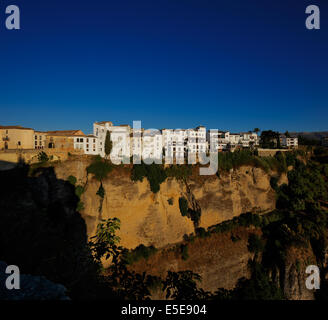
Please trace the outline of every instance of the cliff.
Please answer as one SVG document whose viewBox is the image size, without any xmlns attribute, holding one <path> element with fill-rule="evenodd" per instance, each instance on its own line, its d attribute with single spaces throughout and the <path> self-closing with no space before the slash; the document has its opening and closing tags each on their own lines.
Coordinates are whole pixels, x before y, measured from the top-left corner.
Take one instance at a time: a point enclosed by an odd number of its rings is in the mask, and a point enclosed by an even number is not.
<svg viewBox="0 0 328 320">
<path fill-rule="evenodd" d="M 142 182 L 133 182 L 130 178 L 130 167 L 116 166 L 103 183 L 105 194 L 100 213 L 99 209 L 101 199 L 96 194 L 99 188 L 100 183 L 91 176 L 86 174 L 86 167 L 91 163 L 83 159 L 75 159 L 56 164 L 55 169 L 58 178 L 65 179 L 70 175 L 76 176 L 79 184 L 85 185 L 85 191 L 81 198 L 85 208 L 81 213 L 86 222 L 89 236 L 93 235 L 100 219 L 106 219 L 110 217 L 118 217 L 121 221 L 121 227 L 120 236 L 122 245 L 128 248 L 133 248 L 140 244 L 162 247 L 168 244 L 177 242 L 182 240 L 183 235 L 194 232 L 194 223 L 188 218 L 181 215 L 179 208 L 179 199 L 182 195 L 188 200 L 191 207 L 196 205 L 201 211 L 201 217 L 199 226 L 205 228 L 246 212 L 251 211 L 260 213 L 270 211 L 275 208 L 275 195 L 270 185 L 270 176 L 261 169 L 245 166 L 220 176 L 199 176 L 198 171 L 185 183 L 169 177 L 160 187 L 160 191 L 155 194 L 151 191 L 148 182 L 145 178 Z"/>
</svg>

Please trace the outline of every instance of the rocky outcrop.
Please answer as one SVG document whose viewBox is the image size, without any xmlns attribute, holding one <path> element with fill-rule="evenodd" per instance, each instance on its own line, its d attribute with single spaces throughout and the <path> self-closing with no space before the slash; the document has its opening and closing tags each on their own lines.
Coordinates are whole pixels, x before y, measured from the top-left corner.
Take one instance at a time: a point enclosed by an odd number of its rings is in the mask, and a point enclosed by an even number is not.
<svg viewBox="0 0 328 320">
<path fill-rule="evenodd" d="M 142 259 L 132 265 L 131 269 L 140 273 L 145 271 L 150 274 L 165 278 L 168 270 L 175 272 L 186 270 L 191 270 L 201 276 L 202 280 L 199 286 L 207 291 L 215 292 L 218 288 L 233 289 L 241 277 L 250 278 L 250 272 L 248 265 L 249 260 L 254 258 L 254 254 L 249 252 L 247 247 L 249 234 L 261 232 L 252 228 L 238 227 L 232 232 L 213 234 L 209 237 L 203 238 L 197 238 L 193 241 L 187 243 L 188 257 L 185 261 L 182 257 L 179 245 L 175 246 L 168 246 L 159 251 L 148 259 Z M 154 292 L 153 299 L 160 299 L 164 297 L 156 296 L 161 292 Z"/>
<path fill-rule="evenodd" d="M 86 169 L 89 163 L 81 158 L 59 164 L 55 168 L 58 178 L 65 179 L 70 175 L 74 175 L 80 184 L 85 185 L 85 191 L 81 199 L 84 205 L 84 209 L 81 213 L 86 222 L 89 236 L 93 235 L 100 219 L 106 219 L 110 217 L 118 217 L 121 221 L 121 244 L 128 248 L 133 248 L 140 244 L 162 247 L 170 243 L 181 241 L 184 234 L 188 234 L 194 232 L 194 223 L 187 217 L 182 217 L 179 208 L 179 198 L 184 195 L 189 201 L 190 207 L 198 207 L 202 211 L 199 226 L 205 228 L 246 212 L 251 211 L 260 213 L 270 211 L 275 208 L 275 195 L 270 185 L 270 176 L 261 169 L 247 166 L 237 169 L 225 174 L 207 177 L 195 175 L 185 183 L 169 177 L 160 187 L 160 191 L 155 194 L 151 192 L 148 181 L 144 178 L 143 182 L 133 182 L 130 178 L 130 168 L 117 166 L 103 183 L 105 191 L 105 196 L 102 206 L 101 214 L 99 213 L 100 199 L 96 194 L 100 185 L 91 175 L 87 176 Z"/>
<path fill-rule="evenodd" d="M 305 273 L 307 266 L 312 265 L 317 265 L 316 257 L 313 252 L 310 248 L 299 248 L 291 247 L 286 250 L 286 255 L 285 264 L 283 270 L 283 290 L 286 298 L 292 300 L 314 300 L 314 290 L 310 290 L 306 288 L 306 279 L 309 275 Z"/>
</svg>

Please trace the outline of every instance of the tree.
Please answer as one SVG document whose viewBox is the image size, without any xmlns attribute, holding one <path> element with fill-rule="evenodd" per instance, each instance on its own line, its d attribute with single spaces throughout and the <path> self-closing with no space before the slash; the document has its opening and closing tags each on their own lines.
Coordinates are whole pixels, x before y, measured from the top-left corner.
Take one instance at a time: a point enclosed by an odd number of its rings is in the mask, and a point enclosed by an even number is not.
<svg viewBox="0 0 328 320">
<path fill-rule="evenodd" d="M 285 133 L 286 138 L 290 138 L 290 133 L 289 135 L 288 129 Z"/>
<path fill-rule="evenodd" d="M 271 130 L 266 130 L 268 131 L 262 131 L 261 136 L 261 143 L 260 143 L 262 148 L 275 148 L 280 146 L 280 140 L 279 133 Z"/>
<path fill-rule="evenodd" d="M 163 282 L 163 290 L 166 294 L 166 299 L 185 300 L 200 300 L 209 299 L 211 296 L 210 292 L 207 292 L 197 287 L 197 282 L 201 282 L 201 277 L 200 275 L 189 270 L 184 271 L 174 272 L 168 271 L 166 279 Z"/>
<path fill-rule="evenodd" d="M 260 129 L 258 128 L 254 128 L 254 132 L 256 133 L 260 132 Z"/>
<path fill-rule="evenodd" d="M 107 259 L 110 257 L 115 257 L 121 249 L 118 245 L 120 241 L 120 237 L 116 235 L 116 230 L 120 230 L 120 220 L 117 218 L 110 218 L 107 220 L 103 220 L 98 224 L 97 228 L 96 235 L 91 238 L 90 246 L 96 260 L 100 262 L 100 261 L 103 256 Z"/>
<path fill-rule="evenodd" d="M 182 216 L 187 216 L 188 214 L 188 202 L 186 198 L 182 197 L 180 197 L 179 200 L 179 205 L 180 211 Z"/>
<path fill-rule="evenodd" d="M 106 133 L 105 144 L 105 150 L 106 158 L 110 155 L 112 148 L 112 144 L 110 131 L 108 129 Z"/>
</svg>

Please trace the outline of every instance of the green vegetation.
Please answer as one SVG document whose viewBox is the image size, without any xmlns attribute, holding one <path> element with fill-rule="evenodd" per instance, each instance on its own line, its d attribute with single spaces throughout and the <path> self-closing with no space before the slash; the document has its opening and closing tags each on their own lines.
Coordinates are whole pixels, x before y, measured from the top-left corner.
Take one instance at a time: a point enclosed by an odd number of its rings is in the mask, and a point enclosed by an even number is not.
<svg viewBox="0 0 328 320">
<path fill-rule="evenodd" d="M 116 235 L 116 231 L 120 229 L 120 220 L 117 218 L 111 218 L 107 220 L 103 220 L 98 224 L 96 234 L 95 236 L 91 237 L 90 246 L 96 260 L 99 262 L 104 255 L 106 259 L 114 256 L 118 253 L 120 248 L 118 245 L 120 241 L 120 237 Z"/>
<path fill-rule="evenodd" d="M 179 200 L 179 208 L 182 216 L 187 216 L 188 214 L 188 202 L 186 198 L 184 197 L 180 197 Z"/>
<path fill-rule="evenodd" d="M 257 227 L 261 227 L 263 222 L 263 217 L 258 215 L 259 214 L 254 214 L 250 212 L 241 215 L 230 220 L 225 221 L 219 224 L 208 228 L 208 232 L 213 233 L 222 233 L 231 231 L 237 227 L 240 226 L 247 227 L 252 226 Z"/>
<path fill-rule="evenodd" d="M 188 245 L 184 244 L 183 243 L 180 247 L 181 252 L 181 256 L 183 260 L 187 260 L 189 258 L 188 249 Z"/>
<path fill-rule="evenodd" d="M 142 244 L 138 245 L 135 249 L 126 251 L 123 256 L 124 261 L 128 264 L 132 264 L 140 260 L 141 259 L 147 259 L 158 251 L 157 250 L 154 246 L 151 246 L 147 247 Z"/>
<path fill-rule="evenodd" d="M 275 132 L 271 130 L 266 130 L 268 131 L 262 131 L 261 134 L 260 144 L 261 148 L 266 148 L 270 149 L 279 148 L 281 147 L 280 144 L 279 132 Z"/>
<path fill-rule="evenodd" d="M 101 183 L 99 188 L 96 194 L 101 198 L 104 199 L 105 193 L 105 189 L 103 187 L 102 183 Z"/>
<path fill-rule="evenodd" d="M 279 161 L 274 157 L 260 157 L 256 155 L 256 151 L 246 150 L 240 150 L 233 152 L 222 152 L 218 154 L 218 174 L 219 178 L 221 172 L 227 172 L 233 169 L 239 168 L 241 166 L 246 165 L 261 168 L 266 172 L 272 170 L 281 171 L 281 167 Z"/>
<path fill-rule="evenodd" d="M 107 130 L 105 140 L 105 147 L 104 149 L 105 153 L 107 159 L 110 154 L 112 149 L 112 144 L 111 135 L 109 130 Z"/>
<path fill-rule="evenodd" d="M 47 162 L 50 160 L 47 154 L 48 153 L 46 153 L 43 151 L 42 151 L 38 153 L 38 161 L 42 163 Z"/>
<path fill-rule="evenodd" d="M 213 298 L 216 300 L 280 300 L 285 299 L 282 290 L 272 281 L 268 275 L 268 270 L 266 269 L 260 264 L 254 261 L 249 263 L 249 267 L 252 275 L 250 279 L 240 278 L 236 286 L 233 290 L 228 290 L 220 288 L 216 293 Z"/>
<path fill-rule="evenodd" d="M 167 177 L 172 177 L 177 179 L 178 180 L 184 180 L 191 176 L 192 174 L 192 166 L 190 165 L 172 165 L 169 167 L 165 169 Z"/>
<path fill-rule="evenodd" d="M 76 184 L 77 180 L 75 176 L 70 175 L 67 179 L 67 181 L 73 185 L 74 187 Z"/>
<path fill-rule="evenodd" d="M 99 181 L 101 181 L 105 179 L 112 170 L 113 168 L 111 164 L 105 160 L 104 160 L 100 157 L 95 157 L 95 158 L 91 164 L 86 169 L 88 174 L 93 174 L 95 178 Z"/>
<path fill-rule="evenodd" d="M 257 235 L 253 233 L 251 234 L 250 235 L 248 241 L 248 250 L 251 252 L 255 252 L 253 253 L 257 254 L 263 251 L 265 247 L 265 244 L 263 240 Z"/>
<path fill-rule="evenodd" d="M 160 184 L 164 182 L 167 177 L 166 173 L 164 169 L 163 165 L 159 165 L 155 164 L 147 165 L 146 164 L 142 162 L 141 164 L 134 164 L 132 169 L 131 178 L 134 181 L 142 181 L 145 176 L 149 182 L 151 191 L 156 194 L 160 189 Z"/>
<path fill-rule="evenodd" d="M 210 233 L 205 230 L 204 228 L 200 227 L 201 228 L 196 228 L 195 232 L 197 237 L 201 238 L 205 238 L 211 235 L 210 234 Z"/>
<path fill-rule="evenodd" d="M 78 198 L 80 198 L 84 192 L 85 191 L 83 186 L 79 185 L 76 185 L 75 188 L 75 193 Z"/>
</svg>

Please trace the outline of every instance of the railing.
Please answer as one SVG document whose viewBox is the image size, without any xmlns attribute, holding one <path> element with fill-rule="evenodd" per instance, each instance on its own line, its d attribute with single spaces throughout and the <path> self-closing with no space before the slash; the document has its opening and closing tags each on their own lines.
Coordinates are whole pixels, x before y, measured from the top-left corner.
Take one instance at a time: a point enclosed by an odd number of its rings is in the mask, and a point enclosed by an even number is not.
<svg viewBox="0 0 328 320">
<path fill-rule="evenodd" d="M 10 138 L 8 137 L 2 137 L 2 140 L 5 141 L 10 141 Z"/>
</svg>

